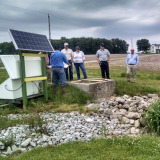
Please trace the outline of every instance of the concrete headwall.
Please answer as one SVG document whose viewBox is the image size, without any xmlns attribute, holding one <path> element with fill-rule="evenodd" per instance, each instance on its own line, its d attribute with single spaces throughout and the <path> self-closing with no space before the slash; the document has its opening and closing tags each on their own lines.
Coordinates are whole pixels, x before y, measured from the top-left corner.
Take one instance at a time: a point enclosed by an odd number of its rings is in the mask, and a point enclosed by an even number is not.
<svg viewBox="0 0 160 160">
<path fill-rule="evenodd" d="M 69 83 L 67 84 L 72 85 L 90 94 L 91 94 L 94 99 L 104 98 L 108 97 L 113 96 L 116 88 L 116 85 L 115 80 L 110 80 L 110 79 L 106 81 L 106 80 L 100 82 L 88 83 L 81 83 L 81 80 L 69 82 Z"/>
</svg>

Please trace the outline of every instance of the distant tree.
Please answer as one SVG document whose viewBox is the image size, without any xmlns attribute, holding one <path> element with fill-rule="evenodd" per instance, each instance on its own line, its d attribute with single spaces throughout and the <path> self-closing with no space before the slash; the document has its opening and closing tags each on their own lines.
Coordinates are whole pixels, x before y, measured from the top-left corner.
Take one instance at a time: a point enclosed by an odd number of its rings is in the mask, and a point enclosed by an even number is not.
<svg viewBox="0 0 160 160">
<path fill-rule="evenodd" d="M 147 39 L 140 39 L 142 40 L 137 40 L 136 45 L 137 43 L 137 50 L 140 51 L 145 51 L 145 53 L 148 49 L 149 51 L 150 45 L 149 40 Z"/>
<path fill-rule="evenodd" d="M 119 38 L 113 39 L 115 38 L 111 39 L 113 47 L 113 53 L 126 53 L 128 49 L 129 45 L 130 44 L 126 44 L 128 43 L 124 40 L 118 39 Z"/>
<path fill-rule="evenodd" d="M 19 52 L 17 51 L 16 51 L 14 46 L 12 42 L 2 42 L 4 43 L 0 43 L 0 50 L 1 50 L 0 54 L 15 54 Z"/>
</svg>

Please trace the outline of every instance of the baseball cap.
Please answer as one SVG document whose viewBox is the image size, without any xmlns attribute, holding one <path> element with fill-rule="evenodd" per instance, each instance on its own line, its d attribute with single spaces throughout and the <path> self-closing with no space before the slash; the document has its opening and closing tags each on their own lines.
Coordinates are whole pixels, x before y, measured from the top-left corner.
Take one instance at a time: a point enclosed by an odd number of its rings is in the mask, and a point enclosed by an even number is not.
<svg viewBox="0 0 160 160">
<path fill-rule="evenodd" d="M 78 46 L 76 46 L 75 49 L 80 50 L 80 47 Z"/>
<path fill-rule="evenodd" d="M 56 44 L 54 47 L 55 50 L 58 50 L 59 48 L 58 44 L 57 46 Z"/>
<path fill-rule="evenodd" d="M 101 43 L 100 46 L 104 47 L 104 43 Z"/>
<path fill-rule="evenodd" d="M 68 43 L 64 43 L 64 46 L 70 45 Z"/>
</svg>

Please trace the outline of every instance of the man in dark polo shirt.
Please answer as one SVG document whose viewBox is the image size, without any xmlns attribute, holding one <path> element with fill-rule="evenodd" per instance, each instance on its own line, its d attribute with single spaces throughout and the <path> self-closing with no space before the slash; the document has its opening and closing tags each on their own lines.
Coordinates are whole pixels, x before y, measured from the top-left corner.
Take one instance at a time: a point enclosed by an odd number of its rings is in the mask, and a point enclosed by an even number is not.
<svg viewBox="0 0 160 160">
<path fill-rule="evenodd" d="M 104 48 L 104 43 L 101 43 L 100 45 L 100 49 L 98 50 L 96 54 L 96 58 L 100 66 L 101 70 L 102 78 L 108 77 L 106 78 L 109 79 L 110 79 L 109 74 L 109 67 L 110 53 L 107 49 Z M 106 72 L 106 77 L 105 75 Z"/>
</svg>

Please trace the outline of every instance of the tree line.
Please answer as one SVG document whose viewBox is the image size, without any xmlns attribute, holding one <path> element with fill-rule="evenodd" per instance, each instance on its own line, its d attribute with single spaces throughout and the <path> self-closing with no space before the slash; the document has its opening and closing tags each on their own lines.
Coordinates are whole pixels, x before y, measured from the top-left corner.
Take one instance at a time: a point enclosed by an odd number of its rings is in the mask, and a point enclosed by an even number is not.
<svg viewBox="0 0 160 160">
<path fill-rule="evenodd" d="M 104 38 L 90 38 L 92 37 L 87 38 L 83 37 L 79 38 L 71 38 L 69 39 L 65 37 L 61 37 L 60 39 L 53 39 L 52 38 L 51 43 L 54 48 L 54 45 L 59 45 L 60 49 L 62 49 L 64 48 L 64 44 L 65 42 L 69 43 L 69 48 L 71 48 L 74 52 L 76 46 L 79 46 L 82 51 L 86 54 L 96 54 L 97 50 L 100 48 L 100 44 L 103 43 L 105 44 L 105 48 L 106 48 L 113 54 L 126 53 L 128 49 L 129 45 L 125 40 L 120 39 L 116 38 L 114 39 L 108 40 Z M 2 42 L 4 43 L 0 43 L 0 50 L 1 50 L 0 54 L 18 54 L 19 52 L 15 50 L 15 48 L 12 42 Z M 26 52 L 28 52 L 27 50 Z"/>
</svg>

